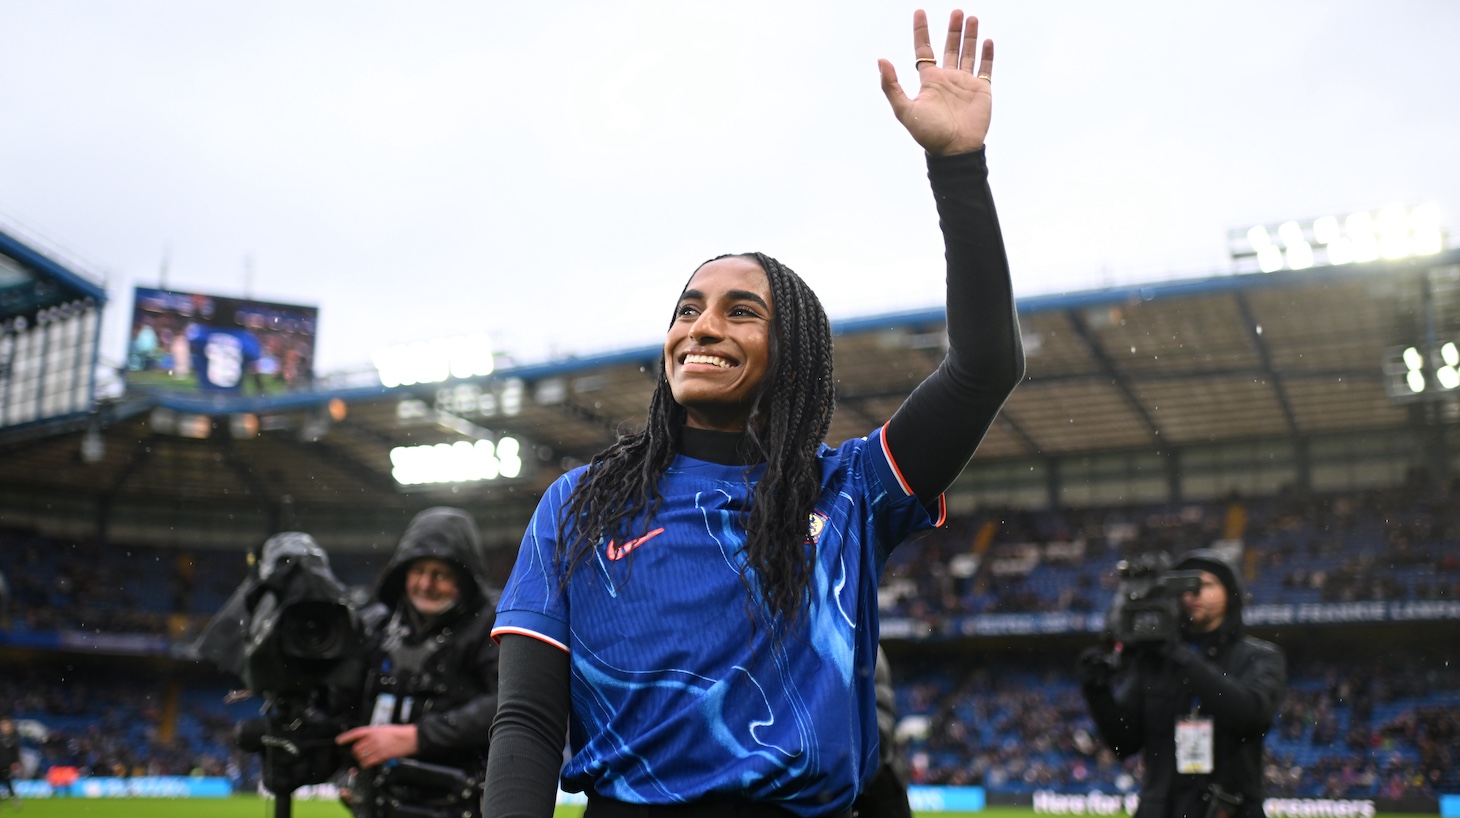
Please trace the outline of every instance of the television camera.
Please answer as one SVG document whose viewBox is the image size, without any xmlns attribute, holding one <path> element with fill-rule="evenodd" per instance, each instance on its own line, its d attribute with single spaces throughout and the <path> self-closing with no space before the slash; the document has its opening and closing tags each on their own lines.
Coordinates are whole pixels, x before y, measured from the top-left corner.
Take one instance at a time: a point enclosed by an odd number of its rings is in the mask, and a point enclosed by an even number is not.
<svg viewBox="0 0 1460 818">
<path fill-rule="evenodd" d="M 1197 593 L 1201 587 L 1201 570 L 1171 570 L 1171 557 L 1166 552 L 1144 552 L 1117 564 L 1119 582 L 1106 618 L 1106 632 L 1112 642 L 1132 648 L 1176 642 L 1179 638 L 1183 614 L 1181 599 L 1185 593 Z"/>
<path fill-rule="evenodd" d="M 241 749 L 263 755 L 263 783 L 276 797 L 275 816 L 288 816 L 291 794 L 301 786 L 325 782 L 348 763 L 347 754 L 335 744 L 334 737 L 354 724 L 363 684 L 367 627 L 344 585 L 332 574 L 326 553 L 307 533 L 287 532 L 272 536 L 252 558 L 249 575 L 215 616 L 195 644 L 198 654 L 240 679 L 248 690 L 264 698 L 260 717 L 237 724 L 235 739 Z"/>
</svg>

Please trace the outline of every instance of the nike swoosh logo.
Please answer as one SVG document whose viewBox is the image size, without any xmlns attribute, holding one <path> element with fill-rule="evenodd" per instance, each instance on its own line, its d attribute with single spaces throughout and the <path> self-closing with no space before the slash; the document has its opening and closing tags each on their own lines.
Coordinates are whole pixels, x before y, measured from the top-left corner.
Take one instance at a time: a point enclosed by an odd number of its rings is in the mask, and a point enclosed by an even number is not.
<svg viewBox="0 0 1460 818">
<path fill-rule="evenodd" d="M 610 560 L 619 561 L 633 550 L 664 531 L 663 526 L 651 531 L 640 537 L 625 542 L 622 546 L 618 546 L 611 540 L 607 547 L 607 555 Z"/>
</svg>

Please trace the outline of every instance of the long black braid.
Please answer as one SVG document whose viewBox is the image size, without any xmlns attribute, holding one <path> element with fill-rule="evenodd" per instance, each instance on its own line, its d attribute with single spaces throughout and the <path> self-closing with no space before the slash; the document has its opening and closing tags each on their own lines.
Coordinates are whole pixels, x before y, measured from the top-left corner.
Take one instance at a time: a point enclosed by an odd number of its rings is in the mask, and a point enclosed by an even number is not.
<svg viewBox="0 0 1460 818">
<path fill-rule="evenodd" d="M 781 625 L 794 625 L 804 611 L 813 562 L 812 548 L 805 547 L 810 516 L 821 490 L 821 475 L 817 452 L 828 432 L 834 408 L 832 340 L 829 323 L 817 296 L 791 269 L 763 253 L 747 253 L 739 256 L 757 261 L 767 275 L 772 297 L 772 326 L 769 367 L 749 414 L 744 448 L 751 462 L 766 461 L 765 473 L 754 487 L 745 523 L 747 569 L 757 577 L 765 607 Z M 563 583 L 602 542 L 628 537 L 632 523 L 655 516 L 663 500 L 657 485 L 675 455 L 676 442 L 687 413 L 672 397 L 662 359 L 644 430 L 620 435 L 619 440 L 593 458 L 571 494 L 558 523 L 558 558 L 564 562 Z M 743 571 L 740 579 L 750 593 L 748 608 L 755 623 L 752 579 Z"/>
</svg>

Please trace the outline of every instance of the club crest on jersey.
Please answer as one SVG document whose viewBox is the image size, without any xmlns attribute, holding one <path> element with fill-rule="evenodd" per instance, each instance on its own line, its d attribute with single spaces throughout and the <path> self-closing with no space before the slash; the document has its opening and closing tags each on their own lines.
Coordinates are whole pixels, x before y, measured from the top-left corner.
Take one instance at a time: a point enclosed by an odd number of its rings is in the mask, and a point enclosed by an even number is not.
<svg viewBox="0 0 1460 818">
<path fill-rule="evenodd" d="M 827 515 L 814 511 L 810 514 L 808 534 L 808 542 L 817 543 L 821 535 L 825 528 L 828 519 Z"/>
<path fill-rule="evenodd" d="M 609 541 L 606 549 L 608 558 L 613 561 L 617 561 L 628 555 L 631 551 L 663 532 L 665 528 L 661 527 L 655 529 L 640 537 L 626 541 L 622 546 L 617 546 L 613 540 Z"/>
</svg>

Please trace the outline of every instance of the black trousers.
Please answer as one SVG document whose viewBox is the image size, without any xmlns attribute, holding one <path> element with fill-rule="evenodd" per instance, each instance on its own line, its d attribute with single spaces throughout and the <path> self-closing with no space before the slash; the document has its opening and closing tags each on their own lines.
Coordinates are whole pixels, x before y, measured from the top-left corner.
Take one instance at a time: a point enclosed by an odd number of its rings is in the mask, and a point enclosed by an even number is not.
<svg viewBox="0 0 1460 818">
<path fill-rule="evenodd" d="M 853 806 L 853 811 L 858 818 L 912 818 L 906 787 L 888 765 L 883 765 L 864 791 L 858 796 Z"/>
<path fill-rule="evenodd" d="M 584 818 L 797 818 L 796 814 L 775 805 L 755 802 L 719 801 L 704 801 L 670 805 L 632 804 L 595 796 L 590 796 Z M 851 818 L 852 812 L 829 813 L 826 818 Z"/>
</svg>

